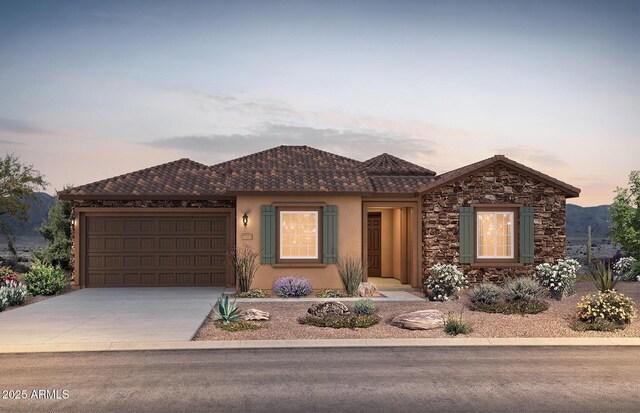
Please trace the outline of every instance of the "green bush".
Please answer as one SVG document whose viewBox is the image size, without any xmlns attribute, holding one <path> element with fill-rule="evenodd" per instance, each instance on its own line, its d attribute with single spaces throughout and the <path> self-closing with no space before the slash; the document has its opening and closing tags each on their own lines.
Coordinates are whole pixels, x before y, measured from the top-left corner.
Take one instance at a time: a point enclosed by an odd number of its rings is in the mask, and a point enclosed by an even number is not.
<svg viewBox="0 0 640 413">
<path fill-rule="evenodd" d="M 34 251 L 33 255 L 40 260 L 65 270 L 71 270 L 71 202 L 56 198 L 55 202 L 51 207 L 48 213 L 48 218 L 41 226 L 36 229 L 39 234 L 50 242 L 45 248 Z"/>
<path fill-rule="evenodd" d="M 454 315 L 449 314 L 445 321 L 444 329 L 445 333 L 450 334 L 448 335 L 456 336 L 460 334 L 467 334 L 471 332 L 470 327 L 464 322 L 461 313 L 458 317 L 452 316 Z"/>
<path fill-rule="evenodd" d="M 499 302 L 503 298 L 504 294 L 504 290 L 500 287 L 493 283 L 489 282 L 485 282 L 477 286 L 470 290 L 468 295 L 470 300 L 473 304 L 495 304 Z"/>
<path fill-rule="evenodd" d="M 221 321 L 215 321 L 214 323 L 217 328 L 227 331 L 231 332 L 244 331 L 250 331 L 257 330 L 264 327 L 264 325 L 249 322 L 247 321 L 241 320 L 236 322 L 225 324 Z"/>
<path fill-rule="evenodd" d="M 355 313 L 359 315 L 372 315 L 376 312 L 376 307 L 375 303 L 372 299 L 366 298 L 368 299 L 364 299 L 356 301 L 353 308 Z"/>
<path fill-rule="evenodd" d="M 345 257 L 339 257 L 337 264 L 338 264 L 338 271 L 345 290 L 348 296 L 354 296 L 362 280 L 364 269 L 361 259 L 358 257 L 349 256 Z"/>
<path fill-rule="evenodd" d="M 31 269 L 28 273 L 22 275 L 22 279 L 25 283 L 27 287 L 27 291 L 33 296 L 40 295 L 54 295 L 64 291 L 69 287 L 71 279 L 61 268 L 48 264 L 44 263 L 40 259 L 35 259 Z"/>
<path fill-rule="evenodd" d="M 504 302 L 500 302 L 493 304 L 475 304 L 470 308 L 474 311 L 479 311 L 489 313 L 516 314 L 524 315 L 527 314 L 536 314 L 548 310 L 548 305 L 546 302 L 539 300 L 532 300 L 530 301 Z"/>
<path fill-rule="evenodd" d="M 528 302 L 538 300 L 544 296 L 544 290 L 535 279 L 526 277 L 522 277 L 509 281 L 504 288 L 504 294 L 505 300 L 509 303 L 513 303 Z"/>
<path fill-rule="evenodd" d="M 341 298 L 348 297 L 348 295 L 346 292 L 332 289 L 325 289 L 317 293 L 317 297 L 324 298 Z"/>
<path fill-rule="evenodd" d="M 244 292 L 237 292 L 234 297 L 241 298 L 266 298 L 271 297 L 269 293 L 263 290 L 259 289 L 251 289 L 251 290 Z"/>
<path fill-rule="evenodd" d="M 310 315 L 308 315 L 299 319 L 299 323 L 320 327 L 328 327 L 337 329 L 344 328 L 356 329 L 357 328 L 368 328 L 378 323 L 378 318 L 371 315 L 358 315 L 336 316 L 320 318 Z"/>
</svg>

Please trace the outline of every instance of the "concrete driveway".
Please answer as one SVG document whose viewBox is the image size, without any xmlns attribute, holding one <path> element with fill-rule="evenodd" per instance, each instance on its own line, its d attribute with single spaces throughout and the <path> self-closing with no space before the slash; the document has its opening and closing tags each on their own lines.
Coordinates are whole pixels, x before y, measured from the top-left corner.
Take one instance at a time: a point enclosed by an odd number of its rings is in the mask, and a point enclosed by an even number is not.
<svg viewBox="0 0 640 413">
<path fill-rule="evenodd" d="M 222 292 L 222 288 L 97 288 L 80 290 L 9 311 L 0 313 L 0 344 L 76 343 L 103 342 L 180 341 L 189 341 L 195 333 L 209 312 L 218 295 Z"/>
</svg>

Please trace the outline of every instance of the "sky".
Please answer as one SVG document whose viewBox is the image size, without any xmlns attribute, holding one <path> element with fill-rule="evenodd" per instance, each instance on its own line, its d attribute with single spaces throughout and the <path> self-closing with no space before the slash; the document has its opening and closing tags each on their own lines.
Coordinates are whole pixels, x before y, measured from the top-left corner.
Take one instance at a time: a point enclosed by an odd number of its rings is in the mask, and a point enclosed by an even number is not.
<svg viewBox="0 0 640 413">
<path fill-rule="evenodd" d="M 630 171 L 640 169 L 640 1 L 227 1 L 0 1 L 0 154 L 13 153 L 46 175 L 50 194 L 66 185 L 78 185 L 185 157 L 208 165 L 283 144 L 309 145 L 364 161 L 385 151 L 441 173 L 500 153 L 582 189 L 581 197 L 568 202 L 588 206 L 611 203 L 614 188 L 626 185 Z"/>
</svg>

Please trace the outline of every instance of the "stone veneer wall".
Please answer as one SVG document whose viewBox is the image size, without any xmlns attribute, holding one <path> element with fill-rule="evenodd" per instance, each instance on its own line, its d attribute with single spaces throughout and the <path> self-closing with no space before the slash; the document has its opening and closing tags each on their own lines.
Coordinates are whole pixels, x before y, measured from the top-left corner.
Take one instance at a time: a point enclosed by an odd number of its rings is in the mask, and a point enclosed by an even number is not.
<svg viewBox="0 0 640 413">
<path fill-rule="evenodd" d="M 181 208 L 235 208 L 236 203 L 235 200 L 195 200 L 191 201 L 183 200 L 72 200 L 71 220 L 75 222 L 75 209 L 80 207 L 85 208 L 110 208 Z M 75 262 L 75 228 L 73 224 L 71 227 L 71 264 L 72 274 L 74 274 Z M 75 285 L 77 280 L 72 280 Z"/>
<path fill-rule="evenodd" d="M 428 275 L 428 268 L 437 263 L 450 263 L 459 267 L 472 284 L 485 281 L 502 282 L 507 278 L 525 275 L 532 275 L 535 271 L 535 266 L 544 262 L 551 262 L 566 255 L 566 198 L 563 192 L 530 176 L 504 166 L 492 166 L 428 192 L 422 198 L 422 252 L 423 256 L 422 267 L 423 278 Z M 520 267 L 488 268 L 479 268 L 459 263 L 459 207 L 471 203 L 494 204 L 506 204 L 510 203 L 534 206 L 534 231 L 535 253 L 534 264 L 526 264 Z"/>
</svg>

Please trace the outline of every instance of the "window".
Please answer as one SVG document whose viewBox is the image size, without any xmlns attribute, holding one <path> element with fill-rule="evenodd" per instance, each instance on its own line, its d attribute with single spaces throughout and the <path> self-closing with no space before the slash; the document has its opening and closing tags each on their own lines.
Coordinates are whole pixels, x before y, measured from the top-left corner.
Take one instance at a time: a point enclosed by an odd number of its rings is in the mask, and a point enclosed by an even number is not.
<svg viewBox="0 0 640 413">
<path fill-rule="evenodd" d="M 320 256 L 319 251 L 319 212 L 317 208 L 314 210 L 279 210 L 279 259 L 284 260 L 318 260 Z"/>
<path fill-rule="evenodd" d="M 514 259 L 515 255 L 514 247 L 515 221 L 515 215 L 513 211 L 478 211 L 476 215 L 476 249 L 476 255 L 478 259 Z"/>
</svg>

